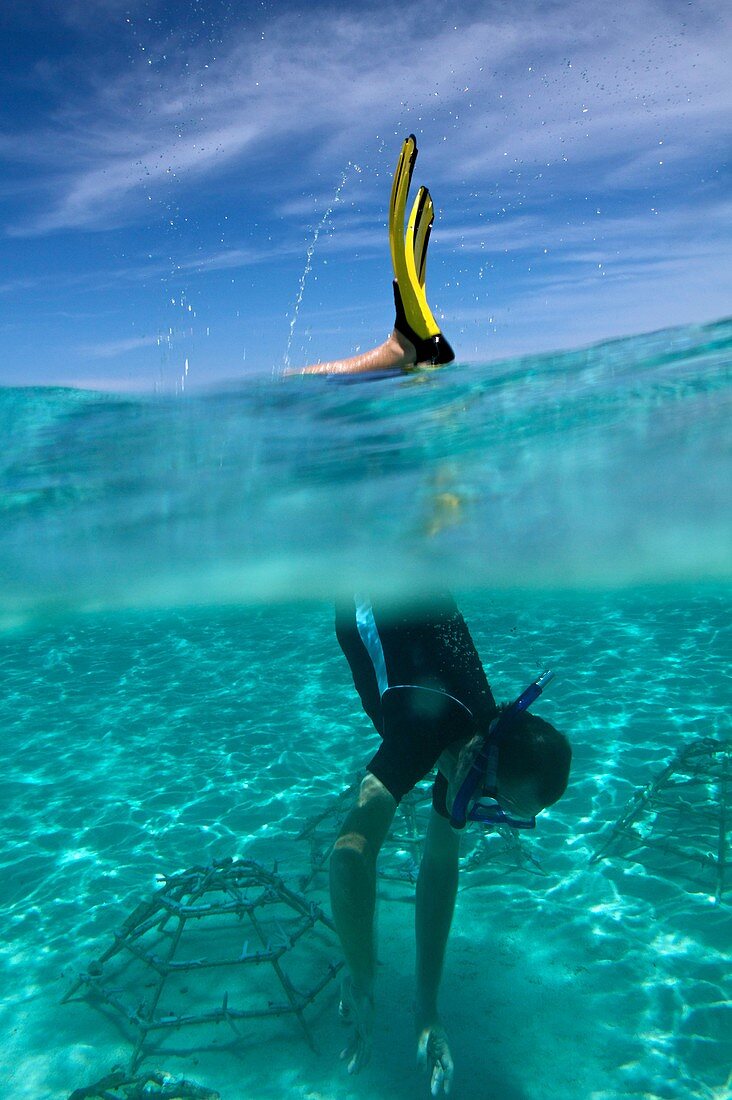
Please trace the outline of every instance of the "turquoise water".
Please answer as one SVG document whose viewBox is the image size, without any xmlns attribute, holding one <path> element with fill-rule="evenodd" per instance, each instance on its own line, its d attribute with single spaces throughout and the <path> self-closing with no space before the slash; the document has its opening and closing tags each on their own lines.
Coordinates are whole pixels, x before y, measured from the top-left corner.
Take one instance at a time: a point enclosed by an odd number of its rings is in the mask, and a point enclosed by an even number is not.
<svg viewBox="0 0 732 1100">
<path fill-rule="evenodd" d="M 694 738 L 730 738 L 730 431 L 730 322 L 557 355 L 354 386 L 272 379 L 184 399 L 109 397 L 72 391 L 0 390 L 3 433 L 0 673 L 2 874 L 0 878 L 3 1096 L 63 1097 L 130 1057 L 130 1041 L 114 1015 L 82 1000 L 59 1004 L 76 973 L 99 955 L 134 904 L 154 891 L 157 875 L 235 855 L 274 862 L 294 888 L 311 869 L 311 848 L 298 834 L 358 773 L 377 744 L 333 635 L 330 599 L 369 579 L 399 596 L 451 583 L 499 699 L 509 697 L 548 664 L 558 675 L 539 711 L 569 733 L 575 749 L 570 791 L 523 844 L 526 862 L 504 855 L 463 872 L 441 1004 L 457 1063 L 454 1095 L 508 1100 L 724 1097 L 732 1096 L 731 882 L 717 905 L 711 865 L 681 863 L 666 837 L 651 854 L 589 860 L 633 794 Z M 196 1079 L 228 1097 L 397 1098 L 429 1095 L 412 1064 L 412 886 L 397 876 L 381 882 L 378 1056 L 359 1078 L 343 1076 L 333 991 L 326 991 L 310 1017 L 321 1055 L 311 1053 L 291 1021 L 257 1022 L 231 1050 L 231 1034 L 175 1034 L 143 1063 Z M 713 853 L 717 788 L 711 783 L 683 811 Z M 306 895 L 327 907 L 324 875 L 315 874 Z M 383 870 L 404 868 L 405 852 L 384 852 Z M 329 817 L 318 833 L 324 847 L 336 825 Z"/>
<path fill-rule="evenodd" d="M 222 392 L 174 398 L 137 398 L 68 390 L 0 390 L 0 429 L 5 443 L 1 475 L 0 592 L 5 625 L 66 610 L 331 598 L 373 580 L 374 547 L 378 546 L 380 584 L 402 595 L 442 582 L 473 588 L 568 588 L 730 579 L 730 440 L 732 320 L 605 344 L 585 351 L 477 365 L 354 386 L 315 378 L 254 380 Z"/>
</svg>

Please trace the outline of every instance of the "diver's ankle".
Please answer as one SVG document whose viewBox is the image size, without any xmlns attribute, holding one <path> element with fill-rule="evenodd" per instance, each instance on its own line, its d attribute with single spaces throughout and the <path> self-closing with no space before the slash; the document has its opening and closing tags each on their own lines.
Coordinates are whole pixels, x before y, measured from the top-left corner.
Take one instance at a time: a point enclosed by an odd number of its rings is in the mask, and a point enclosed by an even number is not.
<svg viewBox="0 0 732 1100">
<path fill-rule="evenodd" d="M 394 327 L 387 341 L 390 344 L 393 354 L 397 359 L 397 365 L 406 367 L 415 365 L 417 357 L 416 350 L 413 344 L 398 330 Z"/>
</svg>

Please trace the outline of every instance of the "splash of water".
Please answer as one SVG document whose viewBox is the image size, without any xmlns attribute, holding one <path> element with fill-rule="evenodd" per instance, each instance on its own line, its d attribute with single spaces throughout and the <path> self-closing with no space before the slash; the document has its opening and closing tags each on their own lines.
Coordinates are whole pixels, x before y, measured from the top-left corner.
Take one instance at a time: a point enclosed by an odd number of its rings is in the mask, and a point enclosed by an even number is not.
<svg viewBox="0 0 732 1100">
<path fill-rule="evenodd" d="M 299 281 L 298 290 L 290 323 L 287 343 L 283 361 L 284 370 L 290 367 L 290 354 L 300 307 L 303 299 L 306 283 L 312 268 L 313 258 L 320 234 L 329 224 L 335 207 L 340 203 L 342 193 L 351 174 L 361 172 L 361 166 L 349 161 L 346 168 L 343 172 L 330 203 L 314 230 L 312 238 L 307 248 L 305 265 Z"/>
</svg>

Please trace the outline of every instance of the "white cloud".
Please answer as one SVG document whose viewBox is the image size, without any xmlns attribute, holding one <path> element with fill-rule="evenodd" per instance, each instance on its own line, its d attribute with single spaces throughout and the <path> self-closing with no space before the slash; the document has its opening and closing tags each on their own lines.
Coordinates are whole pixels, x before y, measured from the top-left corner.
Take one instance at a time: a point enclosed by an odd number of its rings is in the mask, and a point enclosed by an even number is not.
<svg viewBox="0 0 732 1100">
<path fill-rule="evenodd" d="M 231 43 L 214 58 L 210 44 L 193 46 L 162 62 L 163 43 L 147 45 L 148 66 L 140 65 L 115 73 L 97 73 L 84 100 L 63 104 L 48 132 L 4 136 L 0 149 L 33 165 L 43 186 L 43 206 L 13 228 L 16 234 L 38 234 L 60 229 L 109 227 L 139 218 L 148 196 L 157 197 L 175 181 L 202 189 L 207 181 L 236 166 L 244 198 L 257 189 L 248 179 L 258 164 L 273 167 L 267 174 L 273 200 L 297 212 L 295 193 L 312 188 L 318 172 L 327 176 L 382 138 L 385 152 L 376 161 L 390 169 L 399 136 L 410 126 L 429 135 L 431 181 L 496 183 L 521 191 L 536 181 L 509 179 L 508 170 L 530 173 L 546 164 L 568 165 L 564 186 L 577 186 L 584 172 L 591 187 L 623 187 L 643 179 L 658 142 L 663 139 L 674 163 L 715 154 L 730 111 L 724 8 L 711 15 L 646 0 L 593 8 L 573 0 L 559 7 L 531 4 L 515 9 L 480 9 L 465 5 L 448 19 L 414 5 L 339 15 L 313 8 L 305 19 L 292 12 L 269 21 L 263 37 L 250 27 L 231 30 Z M 410 65 L 404 66 L 404 42 L 409 42 Z"/>
<path fill-rule="evenodd" d="M 119 357 L 142 348 L 158 346 L 166 342 L 166 339 L 158 335 L 146 335 L 146 336 L 126 338 L 83 345 L 78 349 L 83 356 L 93 359 L 107 359 Z"/>
<path fill-rule="evenodd" d="M 221 249 L 211 253 L 202 252 L 193 259 L 181 261 L 175 264 L 175 271 L 202 272 L 221 270 L 237 269 L 271 263 L 275 258 L 290 255 L 300 255 L 303 248 L 294 246 L 262 247 L 236 247 Z"/>
</svg>

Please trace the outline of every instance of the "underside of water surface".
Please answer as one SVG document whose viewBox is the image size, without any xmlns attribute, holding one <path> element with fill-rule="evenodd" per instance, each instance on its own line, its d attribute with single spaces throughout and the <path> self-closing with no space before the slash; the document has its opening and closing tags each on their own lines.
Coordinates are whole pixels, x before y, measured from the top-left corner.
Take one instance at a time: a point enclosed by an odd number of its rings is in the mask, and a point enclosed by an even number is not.
<svg viewBox="0 0 732 1100">
<path fill-rule="evenodd" d="M 315 378 L 255 380 L 227 390 L 175 398 L 113 397 L 73 390 L 0 390 L 0 427 L 7 442 L 0 471 L 0 588 L 4 626 L 80 608 L 246 604 L 342 596 L 372 580 L 376 560 L 380 586 L 399 600 L 427 592 L 437 584 L 477 588 L 590 589 L 673 582 L 728 581 L 732 574 L 732 523 L 728 487 L 732 483 L 730 321 L 602 344 L 586 350 L 492 364 L 460 366 L 351 385 Z"/>
</svg>

